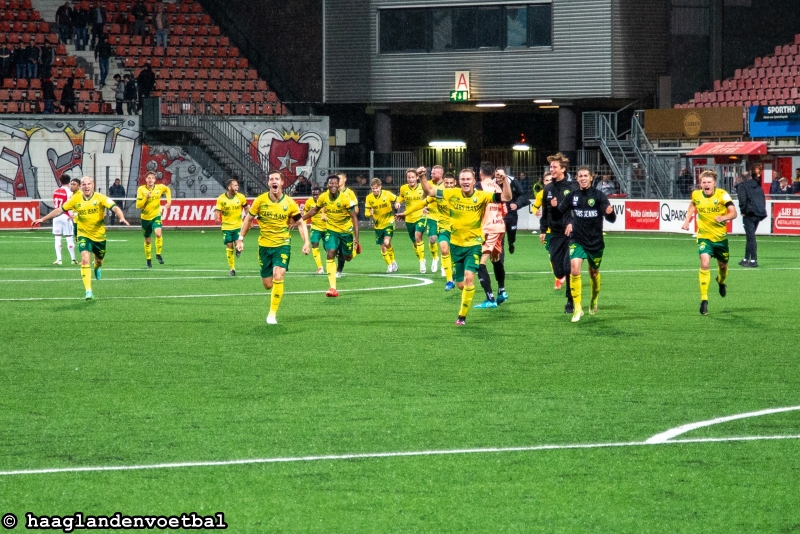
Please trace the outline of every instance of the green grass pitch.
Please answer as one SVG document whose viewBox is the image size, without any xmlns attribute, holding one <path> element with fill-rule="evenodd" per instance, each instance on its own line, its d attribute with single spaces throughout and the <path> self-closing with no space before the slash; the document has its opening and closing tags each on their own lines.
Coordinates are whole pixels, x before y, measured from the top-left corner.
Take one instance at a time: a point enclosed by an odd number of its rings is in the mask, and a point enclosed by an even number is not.
<svg viewBox="0 0 800 534">
<path fill-rule="evenodd" d="M 296 237 L 277 326 L 264 324 L 270 300 L 259 279 L 255 234 L 249 236 L 234 279 L 229 277 L 220 232 L 164 231 L 164 264 L 146 271 L 140 232 L 111 230 L 102 280 L 94 282 L 95 301 L 86 302 L 76 266 L 53 266 L 53 238 L 47 231 L 0 234 L 0 514 L 15 513 L 24 531 L 24 514 L 165 515 L 223 513 L 231 532 L 742 532 L 799 532 L 800 523 L 800 411 L 788 411 L 697 428 L 663 444 L 644 445 L 647 438 L 682 425 L 756 411 L 800 405 L 800 263 L 800 239 L 759 237 L 759 269 L 739 268 L 745 238 L 733 235 L 727 298 L 721 299 L 712 277 L 709 316 L 700 316 L 697 249 L 691 235 L 615 234 L 607 235 L 599 313 L 572 324 L 563 311 L 564 293 L 555 291 L 545 251 L 531 232 L 520 232 L 516 254 L 506 256 L 508 301 L 495 310 L 471 310 L 465 328 L 454 327 L 461 292 L 445 292 L 439 274 L 420 275 L 406 235 L 394 238 L 401 276 L 388 276 L 370 230 L 362 230 L 364 253 L 346 266 L 337 300 L 324 297 L 327 285 Z M 155 465 L 147 469 L 10 473 L 48 469 Z M 226 461 L 280 458 L 291 461 L 231 464 Z M 373 453 L 444 453 L 374 457 Z M 583 269 L 584 301 L 588 300 L 588 273 Z M 477 286 L 475 304 L 484 296 Z"/>
</svg>

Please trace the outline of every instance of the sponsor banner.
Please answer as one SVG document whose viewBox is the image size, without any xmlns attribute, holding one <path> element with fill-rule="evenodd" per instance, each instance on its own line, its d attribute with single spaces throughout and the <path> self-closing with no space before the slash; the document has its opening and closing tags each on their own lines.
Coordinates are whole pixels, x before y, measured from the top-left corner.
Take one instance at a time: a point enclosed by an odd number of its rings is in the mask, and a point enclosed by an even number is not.
<svg viewBox="0 0 800 534">
<path fill-rule="evenodd" d="M 215 219 L 215 213 L 216 199 L 173 199 L 172 203 L 168 211 L 162 205 L 162 222 L 164 227 L 218 227 L 219 225 Z M 298 197 L 294 199 L 300 207 L 301 211 L 304 204 L 308 197 Z M 252 204 L 254 198 L 247 198 L 248 206 Z"/>
<path fill-rule="evenodd" d="M 40 201 L 0 201 L 0 229 L 14 229 L 31 228 L 31 223 L 40 216 L 39 211 Z"/>
<path fill-rule="evenodd" d="M 644 128 L 646 135 L 651 139 L 689 139 L 723 137 L 741 137 L 744 132 L 744 107 L 715 107 L 710 108 L 653 109 L 645 111 Z"/>
<path fill-rule="evenodd" d="M 800 137 L 800 105 L 785 105 L 783 106 L 752 106 L 749 108 L 750 130 L 750 137 L 755 138 Z"/>
<path fill-rule="evenodd" d="M 669 232 L 679 232 L 683 231 L 681 226 L 685 223 L 689 205 L 689 201 L 685 200 L 665 200 L 660 202 L 659 214 L 660 222 L 659 230 Z"/>
<path fill-rule="evenodd" d="M 660 230 L 660 201 L 632 201 L 628 200 L 625 205 L 625 230 L 643 230 L 656 231 Z"/>
<path fill-rule="evenodd" d="M 795 235 L 800 235 L 800 202 L 772 202 L 773 226 L 772 230 L 774 234 Z"/>
</svg>

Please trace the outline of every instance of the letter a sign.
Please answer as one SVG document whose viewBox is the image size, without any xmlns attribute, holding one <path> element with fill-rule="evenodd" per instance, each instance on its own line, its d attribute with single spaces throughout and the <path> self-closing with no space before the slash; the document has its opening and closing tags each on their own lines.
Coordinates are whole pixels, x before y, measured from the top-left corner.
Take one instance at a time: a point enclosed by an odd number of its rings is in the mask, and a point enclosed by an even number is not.
<svg viewBox="0 0 800 534">
<path fill-rule="evenodd" d="M 470 88 L 469 85 L 469 71 L 455 71 L 455 84 L 454 91 L 464 91 L 469 92 Z"/>
</svg>

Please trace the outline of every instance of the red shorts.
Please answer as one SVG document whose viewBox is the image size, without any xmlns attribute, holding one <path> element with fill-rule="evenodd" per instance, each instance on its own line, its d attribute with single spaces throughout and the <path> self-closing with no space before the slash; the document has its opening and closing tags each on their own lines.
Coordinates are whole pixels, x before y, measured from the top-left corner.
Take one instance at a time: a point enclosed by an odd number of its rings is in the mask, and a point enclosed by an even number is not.
<svg viewBox="0 0 800 534">
<path fill-rule="evenodd" d="M 486 253 L 491 254 L 495 253 L 500 254 L 503 250 L 504 232 L 499 233 L 494 233 L 484 234 L 484 242 L 482 246 L 482 253 Z"/>
</svg>

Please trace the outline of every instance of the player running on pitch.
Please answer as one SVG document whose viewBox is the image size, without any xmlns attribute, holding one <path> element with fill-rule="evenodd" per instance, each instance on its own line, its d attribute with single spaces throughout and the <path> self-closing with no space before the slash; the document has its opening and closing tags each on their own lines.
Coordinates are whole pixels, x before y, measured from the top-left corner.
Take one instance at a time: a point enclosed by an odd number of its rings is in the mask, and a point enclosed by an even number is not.
<svg viewBox="0 0 800 534">
<path fill-rule="evenodd" d="M 221 228 L 223 236 L 223 243 L 226 248 L 226 255 L 230 271 L 230 276 L 235 276 L 235 260 L 241 253 L 235 248 L 235 244 L 240 238 L 243 211 L 247 210 L 247 201 L 244 194 L 239 193 L 239 185 L 237 179 L 229 179 L 225 182 L 226 192 L 217 198 L 215 210 L 215 219 L 217 224 L 221 224 Z"/>
<path fill-rule="evenodd" d="M 71 264 L 77 264 L 75 255 L 74 234 L 74 228 L 71 214 L 65 213 L 53 219 L 52 233 L 55 237 L 55 245 L 56 259 L 53 264 L 58 265 L 62 265 L 62 236 L 66 237 L 67 247 L 71 260 Z M 70 177 L 65 174 L 60 177 L 61 186 L 56 189 L 53 194 L 53 208 L 59 208 L 75 193 L 69 188 L 70 181 Z"/>
<path fill-rule="evenodd" d="M 157 176 L 155 172 L 149 171 L 145 177 L 145 185 L 140 186 L 137 191 L 136 209 L 141 210 L 141 222 L 144 238 L 144 248 L 147 268 L 151 268 L 152 235 L 155 234 L 156 240 L 156 258 L 159 264 L 164 264 L 162 253 L 163 246 L 161 208 L 160 201 L 162 194 L 166 199 L 165 210 L 169 210 L 171 203 L 171 193 L 170 188 L 162 184 L 156 184 Z"/>
<path fill-rule="evenodd" d="M 325 269 L 323 266 L 319 246 L 320 242 L 324 237 L 327 225 L 325 211 L 319 211 L 311 218 L 310 229 L 310 236 L 311 250 L 317 269 L 316 274 L 325 274 Z M 314 184 L 311 189 L 311 197 L 304 202 L 303 211 L 303 215 L 307 214 L 310 210 L 316 207 L 318 198 L 321 193 L 320 185 Z"/>
<path fill-rule="evenodd" d="M 393 247 L 391 243 L 394 231 L 394 212 L 393 208 L 397 198 L 392 192 L 382 190 L 382 181 L 378 178 L 373 178 L 371 182 L 371 193 L 366 196 L 365 203 L 365 216 L 374 218 L 374 224 L 376 244 L 380 245 L 382 255 L 387 267 L 387 273 L 396 272 L 398 268 L 395 259 Z"/>
</svg>

